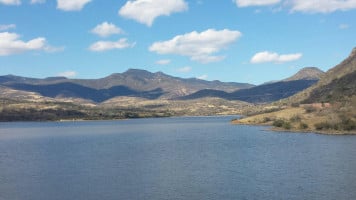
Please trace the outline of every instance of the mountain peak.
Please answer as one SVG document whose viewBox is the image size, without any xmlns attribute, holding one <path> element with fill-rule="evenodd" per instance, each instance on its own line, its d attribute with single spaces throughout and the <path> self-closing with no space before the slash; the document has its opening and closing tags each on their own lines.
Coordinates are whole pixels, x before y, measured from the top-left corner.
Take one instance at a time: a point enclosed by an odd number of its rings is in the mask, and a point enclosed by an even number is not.
<svg viewBox="0 0 356 200">
<path fill-rule="evenodd" d="M 316 67 L 305 67 L 299 71 L 294 75 L 288 78 L 283 80 L 283 81 L 287 81 L 304 80 L 318 80 L 326 73 Z"/>
<path fill-rule="evenodd" d="M 146 70 L 140 69 L 135 69 L 131 68 L 129 69 L 122 74 L 133 74 L 137 75 L 148 74 L 152 74 L 152 73 Z"/>
</svg>

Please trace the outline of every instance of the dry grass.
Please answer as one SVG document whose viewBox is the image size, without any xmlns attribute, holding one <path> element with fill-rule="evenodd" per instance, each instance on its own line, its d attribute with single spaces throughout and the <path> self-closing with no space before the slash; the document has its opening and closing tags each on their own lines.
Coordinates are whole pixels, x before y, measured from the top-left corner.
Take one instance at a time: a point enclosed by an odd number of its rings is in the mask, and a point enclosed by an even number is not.
<svg viewBox="0 0 356 200">
<path fill-rule="evenodd" d="M 275 130 L 286 130 L 302 132 L 316 132 L 326 134 L 356 134 L 356 129 L 348 130 L 344 130 L 345 126 L 344 124 L 346 120 L 347 121 L 353 123 L 356 121 L 354 107 L 355 106 L 350 105 L 342 107 L 339 106 L 331 108 L 319 108 L 311 112 L 307 112 L 307 109 L 302 107 L 289 107 L 279 111 L 269 113 L 265 113 L 256 115 L 233 121 L 232 124 L 268 125 L 272 125 L 276 126 Z M 324 125 L 326 128 L 320 128 L 320 125 Z"/>
</svg>

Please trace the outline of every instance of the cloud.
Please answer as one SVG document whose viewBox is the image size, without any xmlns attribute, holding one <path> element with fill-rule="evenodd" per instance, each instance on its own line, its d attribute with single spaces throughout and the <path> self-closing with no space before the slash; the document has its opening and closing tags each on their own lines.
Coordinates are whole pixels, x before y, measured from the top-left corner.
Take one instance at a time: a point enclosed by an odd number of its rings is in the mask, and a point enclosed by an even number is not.
<svg viewBox="0 0 356 200">
<path fill-rule="evenodd" d="M 184 11 L 188 9 L 187 3 L 183 0 L 134 0 L 130 1 L 127 1 L 125 5 L 121 7 L 118 14 L 126 18 L 132 19 L 140 23 L 144 24 L 151 27 L 155 19 L 160 16 L 168 16 L 173 13 L 180 12 Z"/>
<path fill-rule="evenodd" d="M 167 59 L 165 60 L 160 60 L 156 61 L 156 64 L 162 65 L 166 65 L 171 63 L 171 60 Z"/>
<path fill-rule="evenodd" d="M 73 71 L 67 71 L 59 73 L 58 72 L 57 76 L 71 78 L 75 77 L 77 74 L 77 72 Z"/>
<path fill-rule="evenodd" d="M 21 0 L 0 0 L 0 4 L 11 5 L 20 5 L 21 4 Z"/>
<path fill-rule="evenodd" d="M 52 52 L 57 51 L 62 49 L 64 48 L 59 48 L 53 47 L 47 44 L 46 39 L 42 37 L 40 37 L 30 40 L 26 42 L 19 39 L 20 37 L 18 34 L 14 33 L 4 32 L 0 32 L 0 56 L 5 56 L 22 53 L 28 51 L 41 51 Z"/>
<path fill-rule="evenodd" d="M 298 60 L 302 57 L 302 54 L 301 53 L 289 54 L 280 55 L 277 53 L 266 51 L 257 53 L 252 57 L 250 62 L 254 64 L 265 63 L 271 62 L 274 63 L 282 63 L 289 62 L 293 61 Z"/>
<path fill-rule="evenodd" d="M 57 9 L 59 9 L 65 11 L 78 11 L 82 10 L 82 8 L 88 3 L 92 1 L 90 0 L 57 0 Z"/>
<path fill-rule="evenodd" d="M 191 67 L 187 66 L 185 67 L 184 67 L 177 69 L 177 71 L 183 73 L 187 73 L 191 71 L 193 69 Z"/>
<path fill-rule="evenodd" d="M 0 31 L 5 31 L 11 29 L 15 29 L 16 27 L 16 25 L 15 24 L 11 24 L 3 25 L 0 24 Z"/>
<path fill-rule="evenodd" d="M 344 29 L 348 29 L 350 26 L 347 24 L 341 24 L 338 26 L 340 27 L 338 28 L 343 30 Z"/>
<path fill-rule="evenodd" d="M 236 0 L 236 3 L 238 7 L 242 7 L 255 6 L 264 6 L 273 5 L 278 3 L 282 0 Z"/>
<path fill-rule="evenodd" d="M 120 49 L 129 48 L 135 46 L 135 43 L 128 43 L 126 38 L 122 38 L 117 41 L 100 41 L 96 42 L 89 47 L 89 50 L 99 52 L 116 49 Z"/>
<path fill-rule="evenodd" d="M 124 32 L 121 29 L 115 25 L 111 23 L 105 22 L 103 22 L 95 27 L 95 28 L 91 30 L 91 32 L 102 37 L 107 37 L 114 34 L 119 34 Z"/>
<path fill-rule="evenodd" d="M 289 3 L 292 7 L 292 11 L 298 11 L 308 13 L 329 13 L 337 11 L 345 11 L 353 9 L 356 9 L 356 1 L 354 0 L 290 0 Z"/>
<path fill-rule="evenodd" d="M 259 6 L 268 6 L 277 4 L 281 4 L 281 7 L 290 9 L 293 12 L 316 13 L 330 13 L 338 11 L 345 11 L 349 10 L 356 9 L 356 0 L 234 0 L 238 7 Z"/>
<path fill-rule="evenodd" d="M 29 3 L 34 4 L 41 4 L 46 2 L 46 0 L 31 0 L 31 2 Z"/>
<path fill-rule="evenodd" d="M 197 77 L 195 78 L 199 79 L 204 80 L 208 79 L 208 75 L 205 74 Z"/>
<path fill-rule="evenodd" d="M 149 48 L 150 52 L 155 52 L 159 54 L 175 54 L 190 57 L 191 60 L 197 61 L 202 63 L 206 63 L 219 61 L 224 59 L 226 56 L 219 56 L 213 55 L 219 52 L 230 44 L 236 41 L 242 34 L 238 31 L 233 31 L 226 29 L 218 31 L 213 29 L 209 29 L 203 32 L 196 32 L 196 31 L 182 35 L 175 36 L 173 39 L 167 41 L 157 42 L 153 43 Z"/>
</svg>

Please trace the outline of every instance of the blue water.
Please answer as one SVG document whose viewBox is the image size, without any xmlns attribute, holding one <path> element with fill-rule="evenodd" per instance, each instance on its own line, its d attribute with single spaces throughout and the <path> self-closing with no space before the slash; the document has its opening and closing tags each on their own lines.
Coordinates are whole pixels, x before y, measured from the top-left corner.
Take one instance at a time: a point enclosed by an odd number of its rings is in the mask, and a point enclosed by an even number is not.
<svg viewBox="0 0 356 200">
<path fill-rule="evenodd" d="M 116 121 L 26 123 L 0 123 L 0 200 L 116 200 L 121 199 L 134 200 L 139 199 L 158 200 L 165 199 L 190 200 L 199 199 L 204 200 L 215 199 L 220 200 L 235 199 L 356 199 L 356 136 L 330 136 L 313 134 L 282 133 L 266 131 L 266 127 L 259 127 L 230 125 L 229 121 L 233 117 L 196 117 L 188 118 L 144 119 Z"/>
</svg>

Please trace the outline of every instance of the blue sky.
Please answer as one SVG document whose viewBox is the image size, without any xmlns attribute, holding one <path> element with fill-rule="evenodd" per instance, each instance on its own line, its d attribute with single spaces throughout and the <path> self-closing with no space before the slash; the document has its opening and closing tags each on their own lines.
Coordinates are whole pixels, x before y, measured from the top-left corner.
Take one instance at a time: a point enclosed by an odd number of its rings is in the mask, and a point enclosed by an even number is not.
<svg viewBox="0 0 356 200">
<path fill-rule="evenodd" d="M 123 72 L 130 68 L 144 69 L 153 72 L 161 71 L 177 77 L 195 77 L 205 79 L 260 84 L 268 81 L 284 79 L 304 67 L 315 66 L 325 71 L 342 61 L 356 45 L 356 0 L 205 0 L 30 0 L 0 0 L 0 75 L 10 74 L 41 78 L 53 76 L 65 76 L 73 78 L 100 78 L 118 72 Z"/>
</svg>

